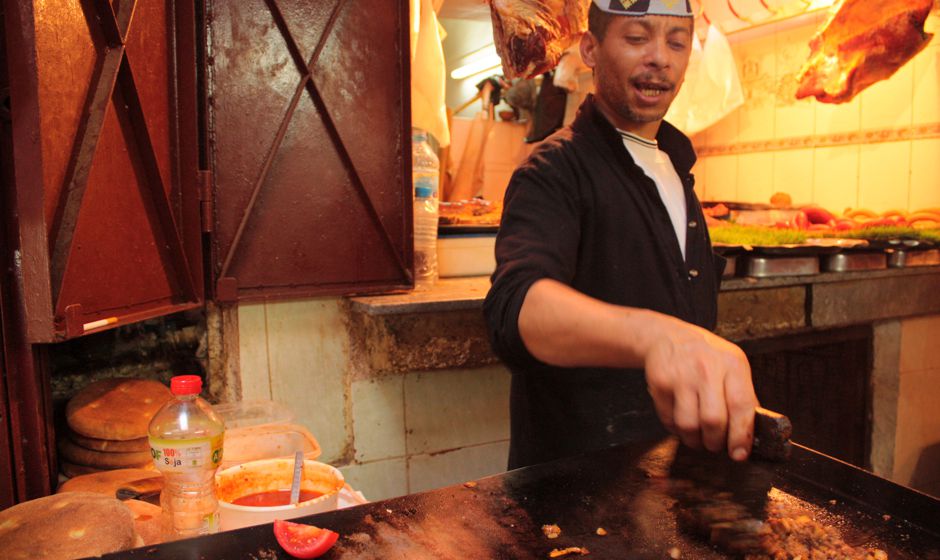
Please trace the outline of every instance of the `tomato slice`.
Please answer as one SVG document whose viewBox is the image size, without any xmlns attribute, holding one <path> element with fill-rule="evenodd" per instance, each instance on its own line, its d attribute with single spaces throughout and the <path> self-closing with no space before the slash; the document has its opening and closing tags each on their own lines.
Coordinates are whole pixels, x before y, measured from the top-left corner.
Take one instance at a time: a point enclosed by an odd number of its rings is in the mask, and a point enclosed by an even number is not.
<svg viewBox="0 0 940 560">
<path fill-rule="evenodd" d="M 277 541 L 286 552 L 295 558 L 304 559 L 318 558 L 330 549 L 339 537 L 338 533 L 327 529 L 281 520 L 274 520 L 274 532 Z"/>
</svg>

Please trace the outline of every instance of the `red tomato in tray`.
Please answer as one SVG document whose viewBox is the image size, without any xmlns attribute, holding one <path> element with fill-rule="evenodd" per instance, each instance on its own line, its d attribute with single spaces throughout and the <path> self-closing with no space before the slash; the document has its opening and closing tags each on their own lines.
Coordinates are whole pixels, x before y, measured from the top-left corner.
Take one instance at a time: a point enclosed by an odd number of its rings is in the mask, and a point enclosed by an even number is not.
<svg viewBox="0 0 940 560">
<path fill-rule="evenodd" d="M 274 520 L 274 532 L 277 541 L 284 550 L 293 557 L 301 559 L 311 559 L 320 557 L 332 547 L 338 538 L 338 533 L 327 529 L 281 520 Z"/>
</svg>

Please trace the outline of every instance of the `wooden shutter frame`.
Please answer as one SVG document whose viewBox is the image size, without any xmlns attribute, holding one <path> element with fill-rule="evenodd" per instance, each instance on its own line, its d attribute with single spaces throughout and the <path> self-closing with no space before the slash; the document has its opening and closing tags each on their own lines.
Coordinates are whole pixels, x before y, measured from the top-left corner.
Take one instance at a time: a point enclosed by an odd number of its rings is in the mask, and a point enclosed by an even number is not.
<svg viewBox="0 0 940 560">
<path fill-rule="evenodd" d="M 114 108 L 136 171 L 148 223 L 159 235 L 157 249 L 172 292 L 164 302 L 129 301 L 102 329 L 201 306 L 203 298 L 203 271 L 198 179 L 198 131 L 195 3 L 166 2 L 168 43 L 173 47 L 166 60 L 171 81 L 168 91 L 173 107 L 170 114 L 171 183 L 168 187 L 159 171 L 154 144 L 144 115 L 132 61 L 126 55 L 125 46 L 139 1 L 123 0 L 115 13 L 110 0 L 81 0 L 80 5 L 95 46 L 96 59 L 79 126 L 73 138 L 70 157 L 50 228 L 46 229 L 43 204 L 47 193 L 43 173 L 42 117 L 35 8 L 32 2 L 4 0 L 10 87 L 13 109 L 14 197 L 10 208 L 19 217 L 17 279 L 21 282 L 27 340 L 42 344 L 84 335 L 88 315 L 97 311 L 83 309 L 60 299 L 79 215 L 108 108 L 118 94 L 124 103 Z"/>
<path fill-rule="evenodd" d="M 252 182 L 251 193 L 247 203 L 241 210 L 235 235 L 227 248 L 212 256 L 216 265 L 213 271 L 214 299 L 224 303 L 316 296 L 336 295 L 407 289 L 413 288 L 411 189 L 402 187 L 403 205 L 401 231 L 406 239 L 399 251 L 385 221 L 378 211 L 345 144 L 327 103 L 319 91 L 313 71 L 341 11 L 349 3 L 345 0 L 338 0 L 333 7 L 325 28 L 309 60 L 305 60 L 297 39 L 291 31 L 280 5 L 285 0 L 263 0 L 284 40 L 291 62 L 299 73 L 300 77 L 271 143 L 267 148 L 258 176 Z M 354 285 L 326 286 L 311 285 L 286 289 L 279 287 L 246 290 L 230 272 L 246 228 L 280 147 L 286 135 L 300 101 L 305 92 L 309 95 L 338 154 L 349 173 L 356 197 L 361 201 L 371 220 L 381 232 L 381 239 L 401 272 L 402 282 L 374 286 L 360 281 Z M 401 100 L 401 113 L 402 147 L 409 152 L 402 157 L 402 177 L 410 183 L 411 170 L 410 147 L 411 108 L 410 103 L 410 60 L 407 56 L 407 47 L 410 43 L 408 23 L 409 4 L 407 0 L 397 0 L 402 24 L 399 29 L 398 40 L 403 47 L 404 60 L 399 61 L 401 84 L 406 84 Z M 215 183 L 213 201 L 217 206 L 227 204 L 224 193 L 219 193 L 219 186 Z M 218 173 L 213 173 L 213 181 L 218 177 Z M 217 225 L 212 231 L 219 232 Z"/>
</svg>

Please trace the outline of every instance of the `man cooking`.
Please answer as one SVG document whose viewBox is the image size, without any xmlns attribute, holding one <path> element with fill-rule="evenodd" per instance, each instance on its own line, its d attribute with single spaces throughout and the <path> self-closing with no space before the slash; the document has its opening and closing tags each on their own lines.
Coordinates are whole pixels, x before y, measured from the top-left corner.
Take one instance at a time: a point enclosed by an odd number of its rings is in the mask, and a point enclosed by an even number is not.
<svg viewBox="0 0 940 560">
<path fill-rule="evenodd" d="M 595 93 L 584 101 L 574 122 L 541 145 L 514 174 L 508 188 L 496 248 L 497 266 L 484 310 L 494 350 L 512 369 L 510 469 L 607 446 L 674 433 L 687 445 L 717 452 L 725 450 L 735 460 L 745 460 L 751 450 L 755 398 L 748 361 L 740 348 L 710 332 L 716 324 L 718 287 L 724 259 L 714 256 L 690 171 L 696 159 L 690 140 L 663 119 L 684 78 L 693 39 L 693 19 L 688 0 L 593 0 L 589 14 L 589 29 L 579 45 L 584 62 L 593 69 Z"/>
</svg>

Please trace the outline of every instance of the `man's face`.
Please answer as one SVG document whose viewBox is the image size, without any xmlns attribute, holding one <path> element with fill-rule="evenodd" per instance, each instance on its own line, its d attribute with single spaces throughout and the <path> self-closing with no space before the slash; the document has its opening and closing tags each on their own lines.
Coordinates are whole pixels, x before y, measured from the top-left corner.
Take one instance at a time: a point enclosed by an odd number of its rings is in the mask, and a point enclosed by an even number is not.
<svg viewBox="0 0 940 560">
<path fill-rule="evenodd" d="M 596 95 L 600 104 L 617 127 L 637 132 L 648 131 L 652 126 L 656 131 L 681 86 L 691 53 L 692 18 L 653 15 L 640 17 L 620 16 L 612 19 L 602 42 L 588 32 L 582 40 L 581 47 L 584 62 L 594 70 Z"/>
</svg>

